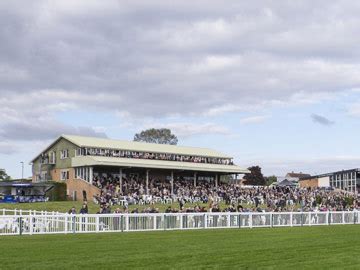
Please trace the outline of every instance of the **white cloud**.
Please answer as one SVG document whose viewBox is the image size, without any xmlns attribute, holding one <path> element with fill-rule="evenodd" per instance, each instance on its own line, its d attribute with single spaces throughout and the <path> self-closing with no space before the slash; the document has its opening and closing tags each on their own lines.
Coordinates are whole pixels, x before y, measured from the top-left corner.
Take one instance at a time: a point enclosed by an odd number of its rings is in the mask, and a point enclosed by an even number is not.
<svg viewBox="0 0 360 270">
<path fill-rule="evenodd" d="M 265 114 L 267 108 L 317 103 L 334 97 L 348 89 L 360 88 L 360 53 L 356 46 L 360 41 L 360 5 L 351 1 L 304 1 L 300 4 L 291 1 L 287 3 L 230 1 L 225 5 L 211 1 L 200 0 L 195 2 L 155 0 L 150 2 L 134 0 L 130 1 L 78 1 L 71 3 L 64 1 L 35 1 L 25 7 L 21 1 L 1 2 L 0 7 L 0 40 L 7 40 L 0 44 L 0 130 L 6 125 L 15 125 L 20 122 L 45 123 L 55 121 L 57 112 L 72 109 L 88 111 L 108 111 L 134 119 L 152 118 L 161 119 L 171 116 L 205 116 L 209 118 L 221 114 L 239 111 L 248 111 Z M 209 129 L 219 133 L 227 132 L 206 123 L 199 128 L 187 127 L 187 132 L 197 134 Z M 356 115 L 358 109 L 354 108 L 350 111 Z M 180 132 L 186 129 L 184 124 Z"/>
<path fill-rule="evenodd" d="M 215 72 L 224 69 L 229 68 L 234 65 L 237 61 L 239 61 L 238 57 L 233 57 L 210 55 L 212 56 L 208 56 L 204 59 L 198 63 L 194 63 L 190 68 L 190 72 L 197 73 Z"/>
<path fill-rule="evenodd" d="M 260 123 L 265 121 L 271 117 L 268 115 L 259 115 L 257 116 L 253 116 L 240 119 L 240 123 L 245 124 L 249 124 Z"/>
<path fill-rule="evenodd" d="M 215 116 L 230 112 L 238 111 L 241 110 L 242 106 L 238 105 L 230 104 L 225 104 L 220 106 L 211 108 L 209 110 L 205 111 L 204 115 L 207 116 Z"/>
</svg>

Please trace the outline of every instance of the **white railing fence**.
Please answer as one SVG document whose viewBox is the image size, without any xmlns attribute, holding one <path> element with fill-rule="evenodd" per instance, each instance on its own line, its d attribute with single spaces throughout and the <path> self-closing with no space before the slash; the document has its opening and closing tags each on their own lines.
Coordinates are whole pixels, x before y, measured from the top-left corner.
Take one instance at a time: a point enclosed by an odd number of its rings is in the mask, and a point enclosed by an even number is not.
<svg viewBox="0 0 360 270">
<path fill-rule="evenodd" d="M 8 215 L 20 215 L 18 216 L 27 215 L 56 215 L 65 214 L 63 213 L 58 212 L 52 211 L 53 212 L 47 211 L 29 210 L 15 209 L 0 209 L 0 216 L 3 215 L 3 216 Z"/>
<path fill-rule="evenodd" d="M 40 215 L 6 215 L 0 216 L 0 235 L 21 235 L 67 233 L 88 233 L 111 232 L 152 231 L 175 230 L 205 229 L 226 228 L 248 228 L 271 227 L 311 226 L 324 225 L 349 224 L 360 224 L 360 212 L 354 211 L 352 212 L 284 212 L 280 213 L 276 212 L 270 213 L 178 213 L 170 214 L 166 213 L 156 214 L 98 214 L 76 215 L 62 214 Z"/>
</svg>

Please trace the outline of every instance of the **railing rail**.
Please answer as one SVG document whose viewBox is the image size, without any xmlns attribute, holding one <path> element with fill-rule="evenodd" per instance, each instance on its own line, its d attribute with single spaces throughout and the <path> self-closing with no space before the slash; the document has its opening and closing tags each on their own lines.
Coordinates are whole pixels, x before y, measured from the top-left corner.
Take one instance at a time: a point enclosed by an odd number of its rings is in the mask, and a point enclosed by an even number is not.
<svg viewBox="0 0 360 270">
<path fill-rule="evenodd" d="M 144 231 L 182 230 L 203 229 L 238 228 L 284 227 L 333 225 L 342 224 L 360 224 L 360 212 L 356 211 L 347 212 L 273 212 L 263 213 L 259 212 L 247 213 L 167 213 L 148 214 L 146 213 L 130 214 L 88 214 L 84 215 L 58 214 L 46 214 L 40 215 L 36 214 L 6 215 L 0 216 L 0 235 L 15 235 L 83 233 L 121 232 Z"/>
<path fill-rule="evenodd" d="M 55 211 L 45 211 L 31 210 L 13 209 L 0 209 L 0 218 L 1 216 L 10 215 L 48 215 L 56 215 L 65 214 Z"/>
</svg>

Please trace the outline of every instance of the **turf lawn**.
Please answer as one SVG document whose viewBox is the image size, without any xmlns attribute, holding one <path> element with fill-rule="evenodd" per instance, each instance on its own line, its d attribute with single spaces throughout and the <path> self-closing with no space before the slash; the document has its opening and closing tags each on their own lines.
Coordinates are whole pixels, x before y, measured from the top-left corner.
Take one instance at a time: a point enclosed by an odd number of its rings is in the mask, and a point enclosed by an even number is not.
<svg viewBox="0 0 360 270">
<path fill-rule="evenodd" d="M 360 269 L 360 225 L 340 225 L 330 226 L 287 228 L 245 229 L 181 231 L 122 233 L 70 235 L 0 236 L 0 269 L 7 269 L 174 269 Z"/>
</svg>

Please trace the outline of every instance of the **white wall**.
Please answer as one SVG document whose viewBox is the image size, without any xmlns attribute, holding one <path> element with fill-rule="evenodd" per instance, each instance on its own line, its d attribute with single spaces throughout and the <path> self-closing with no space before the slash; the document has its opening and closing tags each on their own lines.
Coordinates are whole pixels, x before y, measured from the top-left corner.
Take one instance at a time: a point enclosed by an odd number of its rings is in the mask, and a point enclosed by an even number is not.
<svg viewBox="0 0 360 270">
<path fill-rule="evenodd" d="M 330 178 L 331 177 L 328 176 L 324 177 L 318 178 L 318 186 L 321 187 L 329 187 L 330 185 Z"/>
</svg>

